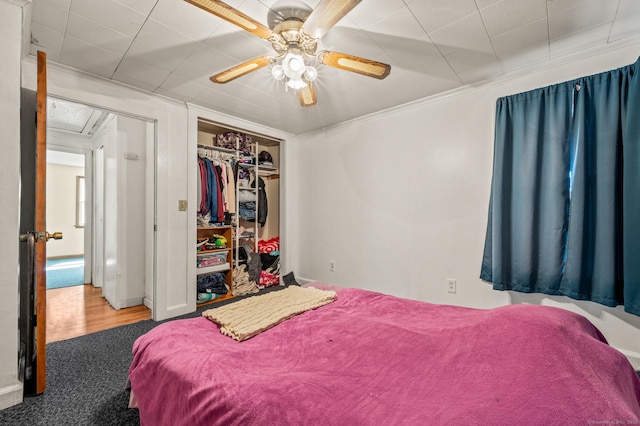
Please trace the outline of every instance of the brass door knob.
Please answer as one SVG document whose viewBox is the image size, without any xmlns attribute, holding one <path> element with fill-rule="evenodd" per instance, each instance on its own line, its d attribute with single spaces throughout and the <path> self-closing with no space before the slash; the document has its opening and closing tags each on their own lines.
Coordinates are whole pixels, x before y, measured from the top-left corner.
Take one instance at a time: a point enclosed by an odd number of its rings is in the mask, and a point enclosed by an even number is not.
<svg viewBox="0 0 640 426">
<path fill-rule="evenodd" d="M 51 239 L 59 240 L 63 238 L 63 236 L 62 232 L 55 232 L 51 235 L 50 233 L 45 231 L 46 232 L 38 232 L 36 233 L 36 237 L 37 241 L 43 242 L 47 242 L 50 238 Z"/>
<path fill-rule="evenodd" d="M 63 237 L 63 233 L 61 232 L 55 232 L 52 234 L 48 234 L 50 233 L 46 232 L 46 237 L 47 241 L 50 239 L 61 240 Z"/>
</svg>

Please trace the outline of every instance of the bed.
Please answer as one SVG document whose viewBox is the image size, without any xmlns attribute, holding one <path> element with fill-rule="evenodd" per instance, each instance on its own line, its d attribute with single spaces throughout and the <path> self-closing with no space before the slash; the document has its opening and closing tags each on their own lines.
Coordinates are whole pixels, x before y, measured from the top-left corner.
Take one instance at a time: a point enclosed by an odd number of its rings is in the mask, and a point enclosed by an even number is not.
<svg viewBox="0 0 640 426">
<path fill-rule="evenodd" d="M 132 397 L 144 425 L 369 425 L 468 424 L 472 425 L 573 424 L 640 424 L 640 380 L 625 356 L 608 345 L 602 334 L 584 317 L 558 308 L 534 305 L 513 305 L 487 310 L 430 304 L 358 289 L 339 289 L 333 302 L 301 313 L 241 342 L 219 332 L 221 326 L 204 317 L 172 321 L 160 325 L 136 340 L 129 375 Z"/>
</svg>

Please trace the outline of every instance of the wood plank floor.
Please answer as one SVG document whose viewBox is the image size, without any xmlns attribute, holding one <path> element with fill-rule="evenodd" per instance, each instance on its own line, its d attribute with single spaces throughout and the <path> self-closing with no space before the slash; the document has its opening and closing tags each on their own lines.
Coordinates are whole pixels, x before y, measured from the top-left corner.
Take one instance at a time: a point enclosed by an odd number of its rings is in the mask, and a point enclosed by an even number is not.
<svg viewBox="0 0 640 426">
<path fill-rule="evenodd" d="M 63 340 L 119 326 L 133 323 L 151 318 L 151 312 L 145 305 L 117 310 L 113 309 L 102 296 L 102 288 L 96 288 L 89 284 L 46 290 L 47 299 L 46 308 L 46 337 L 47 343 Z"/>
</svg>

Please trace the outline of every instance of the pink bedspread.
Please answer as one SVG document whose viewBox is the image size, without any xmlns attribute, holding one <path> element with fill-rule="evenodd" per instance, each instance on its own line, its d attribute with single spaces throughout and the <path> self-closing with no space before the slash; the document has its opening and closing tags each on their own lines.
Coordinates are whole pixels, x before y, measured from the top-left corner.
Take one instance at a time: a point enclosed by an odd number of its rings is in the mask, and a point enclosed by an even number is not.
<svg viewBox="0 0 640 426">
<path fill-rule="evenodd" d="M 489 425 L 640 424 L 640 381 L 624 356 L 607 345 L 601 333 L 583 317 L 557 308 L 528 305 L 513 305 L 490 310 L 472 309 L 423 303 L 356 289 L 343 289 L 333 303 L 288 320 L 241 344 L 219 333 L 218 326 L 204 318 L 173 321 L 160 325 L 135 341 L 129 379 L 138 403 L 142 425 L 405 425 L 442 424 Z"/>
</svg>

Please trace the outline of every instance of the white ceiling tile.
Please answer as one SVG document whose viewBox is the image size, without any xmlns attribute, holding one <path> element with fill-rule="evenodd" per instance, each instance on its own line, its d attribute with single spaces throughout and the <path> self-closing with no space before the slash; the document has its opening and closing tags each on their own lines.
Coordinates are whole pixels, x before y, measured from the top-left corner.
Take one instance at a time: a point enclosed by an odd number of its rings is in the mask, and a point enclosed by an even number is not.
<svg viewBox="0 0 640 426">
<path fill-rule="evenodd" d="M 358 28 L 366 29 L 373 24 L 385 19 L 392 15 L 400 9 L 405 8 L 406 10 L 406 6 L 402 0 L 368 0 L 366 3 L 366 8 L 361 4 L 357 6 L 347 15 L 349 20 L 351 20 Z"/>
<path fill-rule="evenodd" d="M 636 0 L 620 0 L 619 6 L 616 15 L 616 19 L 613 23 L 608 41 L 611 42 L 631 37 L 636 37 L 640 32 L 640 1 Z"/>
<path fill-rule="evenodd" d="M 429 33 L 451 24 L 477 11 L 478 10 L 474 0 L 420 0 L 411 2 L 408 7 L 427 33 Z"/>
<path fill-rule="evenodd" d="M 135 36 L 138 32 L 146 19 L 146 15 L 140 13 L 121 4 L 114 1 L 96 0 L 82 0 L 80 1 L 73 1 L 71 5 L 71 11 L 80 15 L 90 20 L 130 36 Z"/>
<path fill-rule="evenodd" d="M 256 57 L 266 55 L 276 55 L 271 44 L 244 31 L 239 32 L 222 34 L 217 33 L 204 40 L 204 44 L 229 57 L 235 59 L 238 63 L 243 62 Z"/>
<path fill-rule="evenodd" d="M 166 47 L 150 46 L 136 39 L 127 52 L 126 56 L 156 67 L 169 72 L 173 71 L 189 54 L 198 45 L 188 46 L 172 46 Z"/>
<path fill-rule="evenodd" d="M 48 61 L 58 62 L 64 37 L 62 33 L 45 26 L 35 23 L 31 23 L 31 46 L 36 53 L 39 50 L 46 52 Z"/>
<path fill-rule="evenodd" d="M 476 69 L 480 67 L 497 63 L 497 59 L 491 43 L 488 39 L 479 39 L 474 43 L 469 45 L 467 49 L 458 50 L 446 56 L 446 60 L 457 74 L 472 69 Z"/>
<path fill-rule="evenodd" d="M 388 63 L 390 58 L 381 47 L 374 41 L 372 37 L 375 33 L 344 27 L 334 27 L 328 34 L 323 37 L 318 47 L 318 51 L 325 50 L 330 50 L 357 56 L 362 57 L 381 62 Z M 396 39 L 396 38 L 379 34 L 377 39 Z"/>
<path fill-rule="evenodd" d="M 368 88 L 374 96 L 377 104 L 375 109 L 388 108 L 394 105 L 400 105 L 426 97 L 431 94 L 426 90 L 414 79 L 413 75 L 403 71 L 399 71 L 390 75 L 382 81 L 373 80 L 368 86 Z"/>
<path fill-rule="evenodd" d="M 150 91 L 154 91 L 169 76 L 169 72 L 145 63 L 131 57 L 125 56 L 117 68 L 112 79 Z"/>
<path fill-rule="evenodd" d="M 203 43 L 194 50 L 192 54 L 188 56 L 186 60 L 199 66 L 201 71 L 203 69 L 207 70 L 207 78 L 213 75 L 238 65 L 238 61 L 212 49 Z M 175 70 L 181 75 L 185 74 L 182 64 Z"/>
<path fill-rule="evenodd" d="M 435 60 L 430 64 L 429 68 L 421 72 L 409 71 L 407 74 L 411 76 L 429 95 L 432 95 L 454 89 L 463 85 L 462 82 L 452 69 L 448 62 L 444 59 Z"/>
<path fill-rule="evenodd" d="M 580 5 L 550 16 L 549 19 L 549 31 L 551 40 L 556 40 L 570 36 L 605 24 L 609 24 L 614 20 L 618 2 L 614 2 L 610 0 L 591 0 Z"/>
<path fill-rule="evenodd" d="M 609 37 L 611 26 L 609 23 L 595 28 L 575 34 L 569 36 L 564 38 L 550 41 L 550 59 L 554 59 L 563 56 L 575 54 L 586 48 L 587 49 L 595 48 L 599 45 L 606 45 Z"/>
<path fill-rule="evenodd" d="M 496 3 L 503 1 L 504 0 L 475 0 L 477 5 L 479 9 L 482 9 L 486 7 L 490 6 Z"/>
<path fill-rule="evenodd" d="M 148 15 L 157 4 L 158 0 L 115 0 L 120 4 L 138 12 L 144 15 Z"/>
<path fill-rule="evenodd" d="M 548 45 L 546 45 L 535 48 L 528 49 L 518 54 L 512 54 L 505 57 L 499 58 L 500 62 L 505 73 L 507 73 L 520 70 L 526 67 L 531 67 L 537 64 L 544 63 L 549 60 L 550 54 L 550 50 Z"/>
<path fill-rule="evenodd" d="M 110 78 L 121 59 L 121 55 L 94 45 L 89 44 L 83 41 L 68 35 L 64 37 L 62 50 L 60 56 L 60 63 L 97 75 Z"/>
<path fill-rule="evenodd" d="M 209 71 L 212 75 L 216 73 L 232 67 L 238 64 L 238 60 L 227 56 L 211 48 L 202 42 L 196 48 L 187 58 L 187 60 Z M 247 60 L 252 58 L 248 57 Z"/>
<path fill-rule="evenodd" d="M 185 36 L 149 18 L 144 24 L 129 51 L 127 55 L 138 56 L 142 61 L 168 71 L 172 71 L 175 67 L 199 47 L 200 43 Z"/>
<path fill-rule="evenodd" d="M 67 28 L 67 34 L 78 39 L 81 39 L 87 43 L 99 46 L 120 55 L 124 54 L 132 43 L 133 38 L 103 26 L 74 13 L 70 13 Z"/>
<path fill-rule="evenodd" d="M 204 67 L 189 60 L 185 60 L 178 65 L 171 73 L 175 75 L 207 87 L 212 84 L 209 78 L 218 70 Z"/>
<path fill-rule="evenodd" d="M 517 28 L 493 37 L 491 39 L 496 55 L 500 58 L 505 58 L 513 56 L 519 56 L 525 54 L 529 51 L 534 50 L 538 51 L 542 48 L 548 52 L 548 48 L 549 42 L 547 20 L 544 18 L 534 22 Z"/>
<path fill-rule="evenodd" d="M 64 32 L 66 27 L 68 16 L 68 9 L 63 8 L 53 2 L 46 0 L 39 0 L 33 3 L 31 19 L 33 23 L 39 24 L 55 30 L 59 32 Z"/>
<path fill-rule="evenodd" d="M 47 0 L 49 1 L 57 6 L 67 10 L 69 10 L 71 2 L 71 0 Z M 34 0 L 33 2 L 34 4 L 42 2 L 42 0 Z"/>
<path fill-rule="evenodd" d="M 391 59 L 390 64 L 404 70 L 408 70 L 419 71 L 429 65 L 433 60 L 442 58 L 441 53 L 428 36 L 417 39 L 379 35 L 375 35 L 369 34 L 383 50 L 388 54 Z"/>
<path fill-rule="evenodd" d="M 161 86 L 156 89 L 154 92 L 165 96 L 183 101 L 188 101 L 198 96 L 203 91 L 207 89 L 207 87 L 171 73 L 162 83 Z"/>
<path fill-rule="evenodd" d="M 375 28 L 374 30 L 376 34 L 387 35 L 406 38 L 421 38 L 427 34 L 407 7 L 404 7 L 389 15 L 375 24 Z"/>
<path fill-rule="evenodd" d="M 459 78 L 462 80 L 465 85 L 468 85 L 499 78 L 505 74 L 499 62 L 497 62 L 477 68 L 467 70 L 458 73 Z"/>
<path fill-rule="evenodd" d="M 192 39 L 203 40 L 213 33 L 214 30 L 221 25 L 222 19 L 185 1 L 165 0 L 158 0 L 157 4 L 150 16 L 150 18 L 163 24 Z"/>
<path fill-rule="evenodd" d="M 590 0 L 548 0 L 547 3 L 548 11 L 548 15 L 550 16 L 575 7 L 588 2 Z M 603 0 L 606 1 L 611 1 L 609 0 Z"/>
<path fill-rule="evenodd" d="M 481 10 L 481 15 L 489 35 L 494 36 L 510 31 L 547 17 L 547 9 L 545 0 L 505 0 L 494 4 Z"/>
<path fill-rule="evenodd" d="M 479 12 L 476 12 L 447 26 L 440 29 L 429 34 L 430 38 L 436 45 L 442 54 L 446 56 L 458 50 L 472 50 L 475 44 L 479 41 L 488 38 L 485 27 Z"/>
<path fill-rule="evenodd" d="M 620 0 L 617 12 L 617 17 L 622 17 L 620 18 L 629 17 L 632 15 L 640 14 L 640 1 L 636 0 Z"/>
<path fill-rule="evenodd" d="M 640 33 L 640 16 L 636 15 L 625 16 L 625 17 L 616 19 L 612 26 L 611 31 L 607 40 L 609 43 L 632 37 L 638 37 Z"/>
<path fill-rule="evenodd" d="M 250 107 L 250 103 L 243 101 L 241 96 L 239 96 L 235 93 L 233 94 L 229 94 L 224 91 L 218 89 L 219 85 L 214 87 L 210 88 L 203 91 L 190 102 L 220 111 L 225 109 L 232 112 L 232 108 L 247 109 Z M 237 116 L 240 114 L 233 114 Z"/>
</svg>

